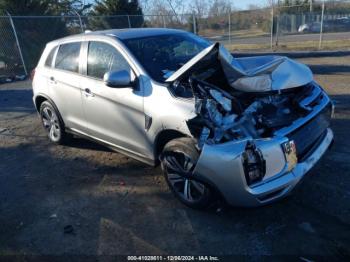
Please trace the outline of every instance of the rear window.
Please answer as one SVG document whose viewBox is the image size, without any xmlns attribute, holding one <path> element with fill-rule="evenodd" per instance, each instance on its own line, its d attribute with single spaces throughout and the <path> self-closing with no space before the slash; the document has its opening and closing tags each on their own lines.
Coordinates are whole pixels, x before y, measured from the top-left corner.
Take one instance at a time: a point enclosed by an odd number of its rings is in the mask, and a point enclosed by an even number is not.
<svg viewBox="0 0 350 262">
<path fill-rule="evenodd" d="M 57 47 L 53 48 L 47 57 L 47 58 L 45 62 L 45 66 L 50 67 L 52 67 L 53 58 L 55 53 L 57 49 Z"/>
<path fill-rule="evenodd" d="M 55 68 L 64 70 L 72 72 L 78 72 L 79 70 L 79 58 L 81 42 L 75 42 L 75 43 L 71 43 L 60 45 L 55 61 Z"/>
</svg>

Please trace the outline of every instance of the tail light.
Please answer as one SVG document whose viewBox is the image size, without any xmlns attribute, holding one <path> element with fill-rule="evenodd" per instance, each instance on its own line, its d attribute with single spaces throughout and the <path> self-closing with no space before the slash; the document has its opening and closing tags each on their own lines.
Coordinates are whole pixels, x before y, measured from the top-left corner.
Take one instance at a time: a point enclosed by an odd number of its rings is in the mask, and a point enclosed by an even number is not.
<svg viewBox="0 0 350 262">
<path fill-rule="evenodd" d="M 248 185 L 250 185 L 254 183 L 262 180 L 265 175 L 266 171 L 266 163 L 260 150 L 256 148 L 255 144 L 249 143 L 248 143 L 246 147 L 245 151 L 243 154 L 243 164 L 246 180 Z"/>
<path fill-rule="evenodd" d="M 30 75 L 30 79 L 33 80 L 35 75 L 35 69 L 36 71 L 35 67 L 31 72 Z"/>
</svg>

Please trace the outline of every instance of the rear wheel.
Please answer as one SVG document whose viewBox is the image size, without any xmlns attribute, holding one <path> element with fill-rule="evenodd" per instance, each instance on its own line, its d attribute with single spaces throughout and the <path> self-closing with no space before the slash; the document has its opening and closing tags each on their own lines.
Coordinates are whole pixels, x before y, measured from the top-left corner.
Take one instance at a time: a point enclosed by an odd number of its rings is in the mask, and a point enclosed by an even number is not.
<svg viewBox="0 0 350 262">
<path fill-rule="evenodd" d="M 60 144 L 61 144 L 66 141 L 67 137 L 67 135 L 64 130 L 64 126 L 62 122 L 59 117 L 59 114 L 52 105 L 49 101 L 45 101 L 41 104 L 40 109 L 40 114 L 43 126 L 47 133 L 50 140 L 55 143 Z"/>
<path fill-rule="evenodd" d="M 176 197 L 183 203 L 191 208 L 202 209 L 208 207 L 211 202 L 213 194 L 211 189 L 207 184 L 197 181 L 192 173 L 199 157 L 199 154 L 191 138 L 178 138 L 167 143 L 164 148 L 161 158 L 161 163 L 164 175 L 169 187 Z"/>
</svg>

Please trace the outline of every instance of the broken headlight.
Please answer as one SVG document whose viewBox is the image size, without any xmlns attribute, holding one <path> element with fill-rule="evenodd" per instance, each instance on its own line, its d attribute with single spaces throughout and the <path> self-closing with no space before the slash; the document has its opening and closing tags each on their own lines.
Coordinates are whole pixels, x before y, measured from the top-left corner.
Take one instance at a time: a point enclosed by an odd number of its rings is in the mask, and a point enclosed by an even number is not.
<svg viewBox="0 0 350 262">
<path fill-rule="evenodd" d="M 266 171 L 266 163 L 260 150 L 256 148 L 255 144 L 249 143 L 248 144 L 245 151 L 242 156 L 243 160 L 243 164 L 246 180 L 248 185 L 250 185 L 254 183 L 262 180 L 265 175 Z"/>
</svg>

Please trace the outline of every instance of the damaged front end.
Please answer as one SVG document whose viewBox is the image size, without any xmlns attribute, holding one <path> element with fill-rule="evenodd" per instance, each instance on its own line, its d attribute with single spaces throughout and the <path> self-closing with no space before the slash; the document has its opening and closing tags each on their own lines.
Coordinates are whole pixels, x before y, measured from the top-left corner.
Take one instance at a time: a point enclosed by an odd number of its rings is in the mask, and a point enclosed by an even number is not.
<svg viewBox="0 0 350 262">
<path fill-rule="evenodd" d="M 250 58 L 235 59 L 223 48 L 218 44 L 214 44 L 203 51 L 171 75 L 167 80 L 174 95 L 187 97 L 191 96 L 194 100 L 196 117 L 187 120 L 188 128 L 197 142 L 197 147 L 201 154 L 194 172 L 198 177 L 205 176 L 205 180 L 210 180 L 223 191 L 233 204 L 241 204 L 235 198 L 246 194 L 255 195 L 244 205 L 254 205 L 267 202 L 284 195 L 296 184 L 294 170 L 300 170 L 300 165 L 309 160 L 306 168 L 300 172 L 305 174 L 320 157 L 333 139 L 329 126 L 331 113 L 333 109 L 330 100 L 323 90 L 313 80 L 312 74 L 309 68 L 285 57 L 269 56 Z M 266 183 L 281 177 L 285 177 L 275 185 L 267 183 L 272 187 L 266 188 Z M 232 185 L 236 193 L 232 197 Z M 213 177 L 214 172 L 218 177 Z M 241 184 L 241 188 L 236 187 Z"/>
</svg>

